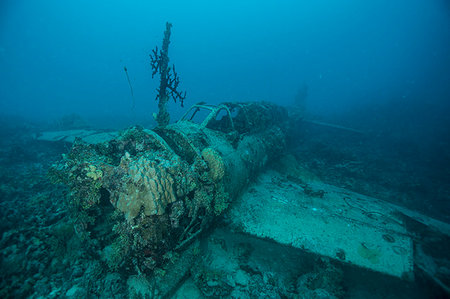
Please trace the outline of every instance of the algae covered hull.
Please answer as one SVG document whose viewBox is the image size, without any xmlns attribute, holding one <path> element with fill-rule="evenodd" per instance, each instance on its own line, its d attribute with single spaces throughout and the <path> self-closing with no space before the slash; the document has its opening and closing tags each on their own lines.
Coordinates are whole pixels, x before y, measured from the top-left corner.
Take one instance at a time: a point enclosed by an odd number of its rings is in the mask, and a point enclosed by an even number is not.
<svg viewBox="0 0 450 299">
<path fill-rule="evenodd" d="M 196 104 L 176 123 L 150 130 L 136 127 L 120 132 L 103 132 L 83 130 L 60 132 L 46 132 L 36 138 L 43 140 L 72 142 L 72 148 L 62 161 L 53 167 L 50 174 L 54 181 L 66 184 L 70 191 L 67 198 L 76 232 L 112 270 L 125 269 L 140 273 L 149 272 L 168 261 L 174 261 L 174 255 L 210 226 L 215 218 L 227 210 L 227 217 L 234 230 L 334 259 L 340 262 L 401 278 L 413 279 L 415 259 L 413 231 L 406 225 L 405 218 L 428 225 L 426 217 L 383 201 L 324 183 L 305 174 L 301 167 L 287 155 L 280 159 L 287 147 L 286 140 L 292 138 L 290 129 L 296 120 L 289 117 L 285 109 L 276 104 L 260 103 L 226 103 L 216 106 Z M 283 165 L 283 172 L 266 171 L 267 163 L 276 160 Z"/>
<path fill-rule="evenodd" d="M 179 122 L 152 130 L 133 128 L 120 133 L 99 133 L 100 141 L 95 141 L 95 133 L 84 132 L 82 137 L 75 138 L 71 150 L 60 163 L 54 166 L 51 172 L 53 179 L 69 186 L 70 192 L 68 199 L 77 233 L 102 256 L 103 260 L 112 268 L 135 267 L 141 271 L 148 271 L 169 258 L 173 249 L 181 248 L 206 228 L 216 216 L 221 214 L 248 183 L 268 162 L 284 150 L 287 113 L 284 108 L 268 103 L 226 103 L 218 106 L 194 105 Z M 53 138 L 59 134 L 46 133 L 39 138 Z"/>
</svg>

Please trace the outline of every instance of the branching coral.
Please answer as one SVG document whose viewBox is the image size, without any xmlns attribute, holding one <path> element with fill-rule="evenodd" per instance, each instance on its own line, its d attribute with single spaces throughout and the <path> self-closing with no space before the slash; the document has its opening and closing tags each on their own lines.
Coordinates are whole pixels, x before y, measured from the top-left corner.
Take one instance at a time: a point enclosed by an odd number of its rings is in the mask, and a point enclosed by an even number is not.
<svg viewBox="0 0 450 299">
<path fill-rule="evenodd" d="M 156 117 L 159 126 L 166 126 L 169 122 L 170 118 L 166 106 L 170 98 L 173 98 L 176 103 L 177 99 L 181 101 L 181 105 L 183 108 L 183 102 L 186 96 L 186 92 L 180 92 L 178 88 L 180 81 L 178 74 L 175 70 L 175 66 L 169 67 L 168 62 L 169 64 L 168 47 L 169 49 L 171 30 L 172 24 L 166 22 L 166 29 L 164 33 L 164 37 L 161 51 L 156 47 L 150 55 L 152 71 L 152 78 L 157 72 L 160 76 L 160 85 L 157 91 L 156 101 L 158 99 L 158 107 L 159 111 Z"/>
</svg>

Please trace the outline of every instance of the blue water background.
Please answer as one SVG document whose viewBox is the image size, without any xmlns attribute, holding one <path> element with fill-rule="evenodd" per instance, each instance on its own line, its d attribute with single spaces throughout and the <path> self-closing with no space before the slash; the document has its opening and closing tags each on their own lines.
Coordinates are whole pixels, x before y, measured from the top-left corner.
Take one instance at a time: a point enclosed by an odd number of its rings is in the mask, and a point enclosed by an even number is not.
<svg viewBox="0 0 450 299">
<path fill-rule="evenodd" d="M 156 111 L 155 97 L 158 80 L 151 78 L 149 55 L 154 47 L 161 44 L 166 21 L 173 23 L 169 55 L 181 78 L 181 88 L 187 91 L 186 106 L 201 101 L 209 102 L 263 100 L 288 105 L 292 103 L 299 87 L 308 85 L 307 110 L 312 115 L 335 115 L 362 111 L 373 119 L 371 125 L 378 125 L 388 118 L 384 125 L 392 128 L 414 126 L 411 130 L 426 129 L 421 138 L 435 131 L 449 126 L 448 116 L 450 97 L 450 5 L 448 0 L 346 1 L 327 0 L 309 1 L 119 1 L 2 0 L 0 6 L 0 114 L 19 116 L 35 120 L 52 121 L 68 114 L 77 113 L 93 124 L 108 126 L 112 124 L 126 126 L 152 119 L 151 114 Z M 135 94 L 135 109 L 124 70 L 126 65 Z M 178 118 L 184 109 L 171 103 L 172 120 Z"/>
</svg>

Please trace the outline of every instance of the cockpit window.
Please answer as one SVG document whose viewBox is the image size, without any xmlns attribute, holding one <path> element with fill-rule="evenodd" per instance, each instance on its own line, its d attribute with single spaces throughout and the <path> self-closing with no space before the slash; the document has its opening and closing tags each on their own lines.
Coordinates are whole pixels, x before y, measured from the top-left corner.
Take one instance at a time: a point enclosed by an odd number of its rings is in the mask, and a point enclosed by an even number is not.
<svg viewBox="0 0 450 299">
<path fill-rule="evenodd" d="M 201 124 L 207 117 L 210 114 L 211 110 L 206 108 L 200 107 L 194 107 L 190 109 L 190 110 L 183 118 L 183 120 L 186 120 L 197 124 Z"/>
<path fill-rule="evenodd" d="M 217 113 L 215 117 L 210 120 L 206 126 L 207 128 L 220 131 L 227 133 L 232 131 L 233 129 L 231 120 L 228 112 L 226 108 L 221 108 Z"/>
</svg>

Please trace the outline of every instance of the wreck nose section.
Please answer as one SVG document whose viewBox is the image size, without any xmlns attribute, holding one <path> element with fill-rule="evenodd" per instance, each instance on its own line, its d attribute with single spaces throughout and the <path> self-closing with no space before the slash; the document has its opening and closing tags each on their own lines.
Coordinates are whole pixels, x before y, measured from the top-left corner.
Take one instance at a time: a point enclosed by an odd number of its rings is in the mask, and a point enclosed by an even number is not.
<svg viewBox="0 0 450 299">
<path fill-rule="evenodd" d="M 184 197 L 192 188 L 189 187 L 189 170 L 182 162 L 180 158 L 176 155 L 164 158 L 154 154 L 148 154 L 137 157 L 133 157 L 127 152 L 121 159 L 120 163 L 118 168 L 114 170 L 114 179 L 107 181 L 105 185 L 110 193 L 110 201 L 118 210 L 124 213 L 126 220 L 131 221 L 142 212 L 143 216 L 164 215 L 169 205 Z"/>
</svg>

